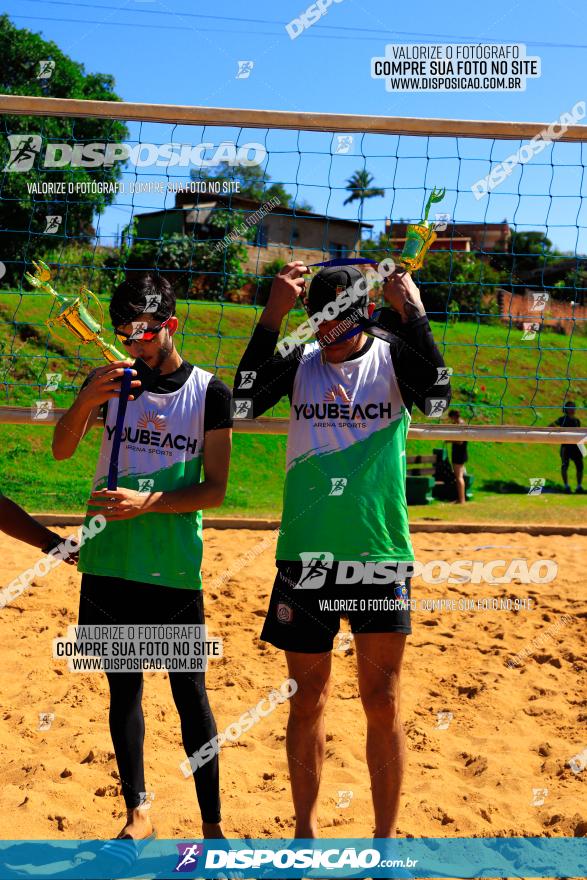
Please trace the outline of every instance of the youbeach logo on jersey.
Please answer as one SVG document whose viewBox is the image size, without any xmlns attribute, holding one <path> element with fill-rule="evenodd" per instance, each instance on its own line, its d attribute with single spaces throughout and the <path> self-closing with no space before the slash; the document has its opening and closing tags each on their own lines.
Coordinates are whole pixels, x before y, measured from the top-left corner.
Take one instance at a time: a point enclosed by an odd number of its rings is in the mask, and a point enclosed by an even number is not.
<svg viewBox="0 0 587 880">
<path fill-rule="evenodd" d="M 134 430 L 131 426 L 124 426 L 121 436 L 121 441 L 126 443 L 157 447 L 163 449 L 167 448 L 190 452 L 196 454 L 198 442 L 197 438 L 193 438 L 182 434 L 172 435 L 169 431 L 164 435 L 162 440 L 162 431 L 158 430 L 154 431 L 149 429 L 145 422 L 145 427 L 141 427 L 141 422 Z M 115 427 L 106 425 L 106 428 L 108 440 L 112 440 L 115 431 Z"/>
<path fill-rule="evenodd" d="M 143 143 L 136 144 L 99 142 L 70 144 L 63 142 L 48 142 L 42 152 L 43 138 L 36 134 L 13 134 L 7 136 L 10 149 L 10 156 L 3 170 L 10 172 L 29 172 L 38 158 L 38 168 L 89 168 L 112 167 L 117 163 L 128 161 L 136 167 L 215 167 L 222 163 L 232 166 L 252 167 L 260 165 L 266 157 L 267 151 L 263 144 L 253 142 L 240 145 L 226 140 L 217 146 L 209 141 L 195 145 L 171 142 L 163 144 Z"/>
<path fill-rule="evenodd" d="M 373 402 L 362 405 L 358 404 L 354 405 L 351 397 L 343 385 L 339 383 L 331 386 L 324 394 L 324 402 L 318 403 L 308 403 L 294 404 L 293 408 L 296 420 L 335 419 L 345 419 L 354 422 L 365 422 L 369 420 L 389 418 L 393 417 L 391 402 Z"/>
<path fill-rule="evenodd" d="M 353 405 L 349 402 L 326 402 L 324 403 L 308 403 L 294 404 L 293 408 L 296 420 L 304 419 L 308 420 L 343 419 L 353 422 L 380 419 L 393 419 L 392 402 L 383 402 Z"/>
</svg>

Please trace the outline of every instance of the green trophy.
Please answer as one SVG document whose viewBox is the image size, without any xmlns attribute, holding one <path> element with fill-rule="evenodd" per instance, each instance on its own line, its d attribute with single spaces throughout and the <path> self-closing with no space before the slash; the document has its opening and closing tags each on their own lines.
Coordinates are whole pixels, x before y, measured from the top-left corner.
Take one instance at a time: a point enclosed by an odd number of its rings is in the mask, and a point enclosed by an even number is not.
<svg viewBox="0 0 587 880">
<path fill-rule="evenodd" d="M 45 263 L 39 260 L 38 264 L 34 260 L 35 276 L 25 272 L 25 277 L 32 286 L 55 297 L 61 306 L 60 310 L 54 318 L 49 319 L 46 323 L 52 333 L 59 338 L 56 328 L 67 328 L 82 344 L 94 343 L 99 347 L 106 360 L 112 362 L 125 360 L 125 355 L 121 354 L 114 346 L 107 343 L 101 338 L 100 334 L 103 328 L 104 316 L 102 306 L 95 294 L 85 287 L 81 287 L 79 296 L 75 298 L 70 298 L 56 292 L 50 284 L 51 271 Z M 89 307 L 91 301 L 98 307 L 100 318 L 96 319 L 90 314 Z"/>
<path fill-rule="evenodd" d="M 425 207 L 424 217 L 418 224 L 409 224 L 406 231 L 406 240 L 399 261 L 408 271 L 412 272 L 421 268 L 426 254 L 437 236 L 433 226 L 428 220 L 428 215 L 432 204 L 439 202 L 444 198 L 446 192 L 444 188 L 440 190 L 433 188 Z"/>
</svg>

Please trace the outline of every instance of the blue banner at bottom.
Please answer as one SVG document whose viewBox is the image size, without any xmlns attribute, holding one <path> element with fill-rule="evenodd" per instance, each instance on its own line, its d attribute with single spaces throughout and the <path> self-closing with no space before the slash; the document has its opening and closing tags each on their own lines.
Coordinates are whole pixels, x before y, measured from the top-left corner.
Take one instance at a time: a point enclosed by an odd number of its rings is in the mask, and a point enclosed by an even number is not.
<svg viewBox="0 0 587 880">
<path fill-rule="evenodd" d="M 268 839 L 211 840 L 85 841 L 0 841 L 0 880 L 23 878 L 75 880 L 118 880 L 122 878 L 168 878 L 180 875 L 197 878 L 288 878 L 445 878 L 586 877 L 587 843 L 585 838 L 499 838 L 325 839 L 316 840 Z"/>
</svg>

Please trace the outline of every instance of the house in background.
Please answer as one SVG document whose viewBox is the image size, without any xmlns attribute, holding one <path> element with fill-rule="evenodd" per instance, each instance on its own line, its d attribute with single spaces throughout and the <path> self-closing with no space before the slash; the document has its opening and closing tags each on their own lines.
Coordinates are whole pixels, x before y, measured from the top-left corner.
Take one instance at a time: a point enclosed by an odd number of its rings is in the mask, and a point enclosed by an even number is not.
<svg viewBox="0 0 587 880">
<path fill-rule="evenodd" d="M 277 205 L 255 225 L 256 236 L 253 242 L 245 242 L 249 253 L 244 269 L 256 274 L 262 274 L 266 265 L 277 259 L 288 261 L 298 259 L 308 262 L 318 262 L 325 259 L 357 255 L 362 229 L 372 230 L 372 224 L 332 217 L 314 212 Z M 202 195 L 187 189 L 176 192 L 174 208 L 140 214 L 136 215 L 136 239 L 158 240 L 165 235 L 180 234 L 203 240 L 218 234 L 210 225 L 210 219 L 215 211 L 236 210 L 234 226 L 238 226 L 261 207 L 261 203 L 239 195 Z M 226 228 L 226 235 L 231 232 L 231 228 Z"/>
<path fill-rule="evenodd" d="M 431 245 L 431 250 L 474 252 L 482 255 L 493 250 L 498 243 L 508 242 L 511 234 L 509 225 L 505 220 L 501 223 L 462 223 L 449 221 L 446 228 Z M 385 234 L 391 239 L 393 251 L 401 252 L 405 243 L 407 226 L 406 222 L 392 222 L 386 218 L 385 227 Z"/>
</svg>

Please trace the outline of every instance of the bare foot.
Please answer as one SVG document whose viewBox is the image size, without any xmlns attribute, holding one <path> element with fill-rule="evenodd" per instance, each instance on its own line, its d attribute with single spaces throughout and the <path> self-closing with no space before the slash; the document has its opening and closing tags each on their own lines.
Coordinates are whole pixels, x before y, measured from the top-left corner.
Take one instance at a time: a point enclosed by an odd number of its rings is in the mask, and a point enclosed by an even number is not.
<svg viewBox="0 0 587 880">
<path fill-rule="evenodd" d="M 153 826 L 147 811 L 138 807 L 127 811 L 127 822 L 118 836 L 118 839 L 128 837 L 137 840 L 145 839 L 153 833 Z"/>
<path fill-rule="evenodd" d="M 204 839 L 226 839 L 221 826 L 221 823 L 210 823 L 202 822 L 202 831 Z"/>
</svg>

